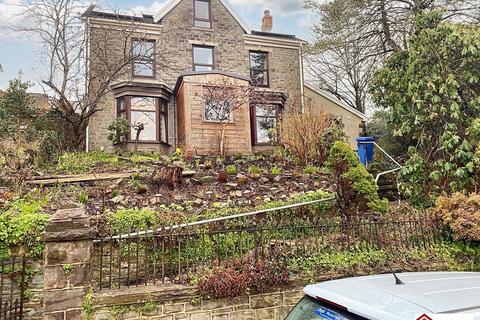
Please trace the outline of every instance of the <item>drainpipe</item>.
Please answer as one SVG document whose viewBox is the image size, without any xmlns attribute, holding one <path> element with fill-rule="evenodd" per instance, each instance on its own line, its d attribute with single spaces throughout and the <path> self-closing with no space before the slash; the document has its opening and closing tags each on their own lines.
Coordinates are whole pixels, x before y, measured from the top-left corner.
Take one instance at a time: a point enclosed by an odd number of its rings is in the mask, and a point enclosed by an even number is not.
<svg viewBox="0 0 480 320">
<path fill-rule="evenodd" d="M 303 49 L 302 51 L 303 44 L 301 44 L 299 49 L 299 53 L 300 71 L 301 91 L 301 99 L 302 113 L 306 112 L 305 111 L 305 106 L 304 87 L 304 79 L 303 60 Z"/>
<path fill-rule="evenodd" d="M 85 72 L 85 94 L 89 95 L 88 91 L 89 73 L 90 64 L 89 66 L 90 52 L 90 19 L 88 16 L 85 20 L 85 26 L 86 24 L 85 33 L 86 40 L 85 38 L 86 50 Z M 90 151 L 89 144 L 89 125 L 87 125 L 85 135 L 86 133 L 85 146 L 85 152 L 89 152 Z"/>
</svg>

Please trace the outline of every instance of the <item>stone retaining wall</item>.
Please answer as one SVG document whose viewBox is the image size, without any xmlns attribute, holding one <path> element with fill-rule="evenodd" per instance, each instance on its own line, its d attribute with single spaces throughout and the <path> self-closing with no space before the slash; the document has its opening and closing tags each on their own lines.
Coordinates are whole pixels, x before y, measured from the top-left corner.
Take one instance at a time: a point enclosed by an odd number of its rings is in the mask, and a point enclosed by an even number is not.
<svg viewBox="0 0 480 320">
<path fill-rule="evenodd" d="M 195 320 L 283 320 L 303 295 L 301 287 L 291 288 L 270 293 L 235 298 L 206 301 L 200 301 L 193 293 L 195 288 L 170 287 L 147 287 L 104 292 L 95 296 L 94 301 L 95 312 L 89 318 L 95 320 L 127 320 L 175 320 L 180 319 Z M 173 292 L 177 297 L 172 296 Z"/>
</svg>

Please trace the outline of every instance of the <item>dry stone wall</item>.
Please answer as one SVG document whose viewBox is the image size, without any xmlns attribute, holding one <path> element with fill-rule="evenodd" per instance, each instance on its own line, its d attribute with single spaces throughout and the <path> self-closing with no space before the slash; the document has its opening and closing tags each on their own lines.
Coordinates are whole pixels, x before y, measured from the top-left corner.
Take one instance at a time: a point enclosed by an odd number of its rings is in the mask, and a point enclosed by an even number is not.
<svg viewBox="0 0 480 320">
<path fill-rule="evenodd" d="M 265 294 L 247 296 L 243 297 L 193 303 L 196 298 L 186 299 L 178 299 L 172 298 L 157 304 L 151 302 L 139 304 L 115 305 L 104 302 L 132 300 L 138 299 L 138 293 L 132 292 L 132 295 L 126 299 L 125 291 L 117 296 L 114 294 L 101 298 L 97 298 L 97 302 L 102 306 L 96 306 L 96 310 L 92 317 L 95 320 L 109 320 L 116 319 L 121 320 L 125 319 L 136 320 L 175 320 L 179 319 L 192 320 L 283 320 L 291 309 L 300 299 L 303 295 L 301 288 L 297 288 Z M 154 295 L 158 295 L 157 291 Z"/>
</svg>

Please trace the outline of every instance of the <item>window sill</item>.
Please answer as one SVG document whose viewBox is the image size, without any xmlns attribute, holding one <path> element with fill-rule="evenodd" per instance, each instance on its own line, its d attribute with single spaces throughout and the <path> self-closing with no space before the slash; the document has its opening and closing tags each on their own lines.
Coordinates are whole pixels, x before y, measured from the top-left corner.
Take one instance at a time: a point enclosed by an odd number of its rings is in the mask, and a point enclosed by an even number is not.
<svg viewBox="0 0 480 320">
<path fill-rule="evenodd" d="M 203 120 L 202 123 L 207 124 L 217 124 L 221 125 L 222 123 L 221 121 L 207 120 Z M 234 121 L 228 121 L 230 122 L 226 123 L 227 126 L 232 125 L 236 125 L 236 122 Z"/>
<path fill-rule="evenodd" d="M 138 144 L 145 145 L 147 144 L 162 145 L 170 146 L 170 144 L 164 142 L 156 141 L 139 141 Z M 130 144 L 134 144 L 137 142 L 133 141 L 128 141 L 125 143 Z"/>
<path fill-rule="evenodd" d="M 193 25 L 192 30 L 201 31 L 214 32 L 214 29 L 212 28 L 205 28 L 194 26 Z"/>
</svg>

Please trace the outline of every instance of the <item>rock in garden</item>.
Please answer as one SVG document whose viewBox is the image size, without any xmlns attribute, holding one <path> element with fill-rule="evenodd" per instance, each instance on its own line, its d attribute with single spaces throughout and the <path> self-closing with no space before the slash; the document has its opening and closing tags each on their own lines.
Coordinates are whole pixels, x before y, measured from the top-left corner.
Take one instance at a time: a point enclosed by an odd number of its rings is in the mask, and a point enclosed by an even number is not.
<svg viewBox="0 0 480 320">
<path fill-rule="evenodd" d="M 202 184 L 208 184 L 213 182 L 214 181 L 214 177 L 212 176 L 205 176 L 200 178 L 199 177 L 199 182 Z"/>
<path fill-rule="evenodd" d="M 238 187 L 238 184 L 236 183 L 228 183 L 224 185 L 230 188 L 234 189 Z"/>
<path fill-rule="evenodd" d="M 118 204 L 122 202 L 125 198 L 124 196 L 120 195 L 117 196 L 109 200 L 108 201 L 114 204 Z"/>
<path fill-rule="evenodd" d="M 190 170 L 184 170 L 182 173 L 183 177 L 191 177 L 195 175 L 196 173 L 196 171 Z"/>
</svg>

